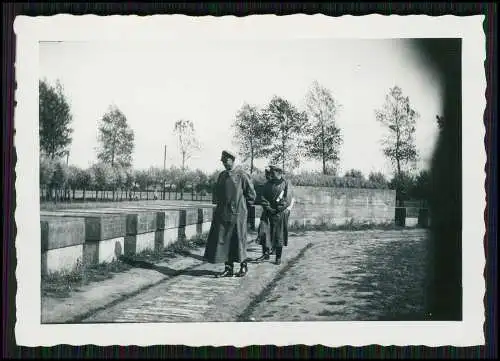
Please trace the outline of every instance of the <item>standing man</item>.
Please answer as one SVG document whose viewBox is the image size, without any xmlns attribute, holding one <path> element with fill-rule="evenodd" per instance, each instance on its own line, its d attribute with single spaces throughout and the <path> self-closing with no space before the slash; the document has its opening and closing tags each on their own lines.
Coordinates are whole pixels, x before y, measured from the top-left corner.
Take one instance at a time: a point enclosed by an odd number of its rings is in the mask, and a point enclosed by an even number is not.
<svg viewBox="0 0 500 361">
<path fill-rule="evenodd" d="M 269 238 L 265 240 L 265 245 L 267 256 L 269 253 L 269 249 L 275 249 L 276 257 L 275 263 L 279 265 L 281 261 L 283 246 L 287 246 L 288 242 L 288 217 L 291 206 L 291 194 L 289 184 L 283 177 L 283 173 L 282 169 L 276 166 L 270 166 L 270 178 L 263 188 L 262 195 L 262 205 L 269 223 Z"/>
<path fill-rule="evenodd" d="M 235 156 L 227 151 L 222 151 L 221 161 L 226 169 L 220 173 L 214 190 L 213 202 L 216 206 L 213 219 L 209 233 L 204 255 L 205 260 L 210 263 L 225 263 L 225 269 L 218 277 L 232 277 L 234 274 L 233 266 L 234 262 L 240 262 L 240 269 L 236 276 L 240 277 L 245 276 L 248 271 L 246 245 L 247 247 L 247 203 L 252 205 L 256 197 L 256 193 L 250 178 L 243 170 L 234 168 L 234 164 Z"/>
<path fill-rule="evenodd" d="M 262 255 L 254 261 L 259 262 L 265 260 L 270 260 L 270 243 L 269 226 L 268 215 L 264 209 L 263 209 L 260 220 L 257 232 L 257 244 L 261 245 L 262 249 Z M 265 170 L 265 175 L 266 183 L 270 181 L 270 168 L 266 166 Z M 263 199 L 261 193 L 259 198 L 257 196 L 258 202 L 255 204 L 261 204 Z"/>
</svg>

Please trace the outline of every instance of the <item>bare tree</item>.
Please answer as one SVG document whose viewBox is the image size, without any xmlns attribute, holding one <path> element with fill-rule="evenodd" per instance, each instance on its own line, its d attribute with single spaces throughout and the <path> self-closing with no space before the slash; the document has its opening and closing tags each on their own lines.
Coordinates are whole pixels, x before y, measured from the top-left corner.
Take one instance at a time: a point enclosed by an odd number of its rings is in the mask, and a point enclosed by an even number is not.
<svg viewBox="0 0 500 361">
<path fill-rule="evenodd" d="M 181 167 L 183 171 L 186 169 L 186 163 L 192 156 L 194 152 L 199 150 L 200 146 L 198 140 L 197 140 L 193 122 L 191 120 L 187 120 L 181 119 L 176 122 L 174 127 L 174 131 L 178 138 L 178 144 L 182 159 L 181 163 Z"/>
</svg>

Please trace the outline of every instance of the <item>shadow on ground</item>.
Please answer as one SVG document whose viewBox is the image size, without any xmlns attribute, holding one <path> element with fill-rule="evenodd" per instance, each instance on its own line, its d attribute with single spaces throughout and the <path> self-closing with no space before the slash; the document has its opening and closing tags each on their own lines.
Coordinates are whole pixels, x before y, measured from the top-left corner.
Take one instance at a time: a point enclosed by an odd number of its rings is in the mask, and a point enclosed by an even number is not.
<svg viewBox="0 0 500 361">
<path fill-rule="evenodd" d="M 145 261 L 139 260 L 134 260 L 125 256 L 120 259 L 124 262 L 133 267 L 145 269 L 150 269 L 171 277 L 181 275 L 195 277 L 214 277 L 221 272 L 210 270 L 196 270 L 190 269 L 180 270 L 168 267 L 169 266 L 158 266 L 153 263 Z M 195 255 L 189 252 L 185 252 L 184 256 L 190 256 L 196 259 L 203 260 L 202 256 Z"/>
<path fill-rule="evenodd" d="M 199 261 L 204 261 L 203 256 L 196 254 L 193 253 L 188 251 L 183 251 L 179 252 L 179 255 L 186 257 L 189 257 L 195 259 Z"/>
</svg>

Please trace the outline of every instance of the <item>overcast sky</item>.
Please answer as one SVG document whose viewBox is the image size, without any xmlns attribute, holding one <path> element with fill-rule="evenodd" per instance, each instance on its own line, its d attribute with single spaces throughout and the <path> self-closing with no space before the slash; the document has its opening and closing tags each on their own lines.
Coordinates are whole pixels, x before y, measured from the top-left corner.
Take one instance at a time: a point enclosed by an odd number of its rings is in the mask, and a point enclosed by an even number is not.
<svg viewBox="0 0 500 361">
<path fill-rule="evenodd" d="M 441 112 L 441 101 L 438 77 L 427 70 L 419 56 L 406 40 L 371 40 L 306 39 L 278 41 L 240 41 L 126 42 L 69 42 L 40 44 L 40 77 L 54 83 L 59 78 L 72 108 L 74 130 L 69 162 L 84 168 L 96 160 L 97 134 L 98 121 L 112 103 L 118 106 L 126 116 L 135 134 L 134 168 L 163 167 L 163 146 L 167 144 L 167 165 L 180 165 L 180 157 L 173 131 L 174 123 L 181 118 L 193 120 L 202 149 L 187 164 L 192 168 L 199 168 L 210 172 L 221 168 L 220 153 L 223 149 L 237 150 L 233 143 L 232 123 L 235 115 L 244 102 L 261 106 L 266 105 L 273 95 L 284 97 L 303 110 L 305 94 L 314 80 L 327 87 L 342 106 L 337 121 L 342 131 L 344 142 L 341 149 L 340 172 L 357 168 L 367 174 L 373 170 L 390 174 L 390 165 L 382 153 L 380 141 L 384 131 L 375 119 L 374 109 L 382 107 L 386 95 L 392 86 L 398 85 L 410 99 L 412 105 L 421 115 L 417 123 L 416 143 L 420 154 L 419 168 L 425 168 L 433 149 L 437 129 L 435 116 Z M 321 169 L 320 163 L 308 161 L 303 163 L 302 169 Z M 258 166 L 264 165 L 267 160 L 257 161 Z"/>
</svg>

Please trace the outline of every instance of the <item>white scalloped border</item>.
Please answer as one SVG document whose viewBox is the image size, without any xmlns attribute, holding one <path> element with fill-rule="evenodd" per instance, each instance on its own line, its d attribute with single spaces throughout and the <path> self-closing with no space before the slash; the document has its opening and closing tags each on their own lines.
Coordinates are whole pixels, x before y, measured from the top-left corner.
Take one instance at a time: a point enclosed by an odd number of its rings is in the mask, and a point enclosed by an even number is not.
<svg viewBox="0 0 500 361">
<path fill-rule="evenodd" d="M 484 16 L 459 17 L 450 15 L 437 17 L 418 15 L 403 16 L 395 15 L 387 16 L 379 15 L 330 17 L 319 14 L 280 16 L 273 15 L 188 17 L 184 15 L 124 16 L 69 15 L 62 14 L 49 17 L 17 17 L 13 26 L 17 35 L 16 74 L 17 84 L 15 118 L 15 144 L 17 155 L 16 204 L 15 217 L 17 228 L 16 251 L 18 292 L 16 296 L 17 318 L 15 333 L 17 344 L 27 346 L 50 346 L 60 344 L 130 345 L 181 344 L 192 346 L 242 346 L 273 343 L 280 346 L 297 344 L 335 346 L 349 345 L 360 346 L 372 344 L 387 345 L 468 346 L 484 344 L 483 326 L 485 319 L 484 303 L 485 285 L 483 274 L 485 263 L 483 243 L 485 228 L 483 217 L 486 205 L 484 188 L 486 155 L 484 144 L 485 129 L 483 124 L 486 84 L 484 65 L 486 54 L 483 27 Z M 463 254 L 464 322 L 311 322 L 142 324 L 64 325 L 40 325 L 40 276 L 39 227 L 34 226 L 39 215 L 38 164 L 38 41 L 81 41 L 125 39 L 132 40 L 214 39 L 381 38 L 399 38 L 405 37 L 463 37 Z"/>
</svg>

